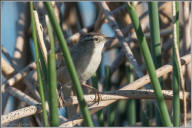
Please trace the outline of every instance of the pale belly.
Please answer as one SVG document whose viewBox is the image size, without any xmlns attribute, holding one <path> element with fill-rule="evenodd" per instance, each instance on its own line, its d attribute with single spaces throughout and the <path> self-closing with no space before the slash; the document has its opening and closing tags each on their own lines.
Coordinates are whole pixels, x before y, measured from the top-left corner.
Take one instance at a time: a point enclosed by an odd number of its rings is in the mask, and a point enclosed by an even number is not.
<svg viewBox="0 0 192 128">
<path fill-rule="evenodd" d="M 87 81 L 90 77 L 94 75 L 94 74 L 98 68 L 100 64 L 101 60 L 101 55 L 100 54 L 102 53 L 95 53 L 91 58 L 88 65 L 85 67 L 84 68 L 84 69 L 79 72 L 78 73 L 80 81 Z"/>
</svg>

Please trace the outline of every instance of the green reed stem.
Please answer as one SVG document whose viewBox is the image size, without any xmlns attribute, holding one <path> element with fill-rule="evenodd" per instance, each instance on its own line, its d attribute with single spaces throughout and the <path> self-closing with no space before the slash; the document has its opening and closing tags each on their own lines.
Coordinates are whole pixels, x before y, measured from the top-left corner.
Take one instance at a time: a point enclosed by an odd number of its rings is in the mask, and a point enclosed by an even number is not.
<svg viewBox="0 0 192 128">
<path fill-rule="evenodd" d="M 155 69 L 151 55 L 148 47 L 147 42 L 141 27 L 138 16 L 136 12 L 135 8 L 133 4 L 127 4 L 127 8 L 129 13 L 135 30 L 138 40 L 142 53 L 143 54 L 147 69 L 148 72 L 151 80 L 158 104 L 160 111 L 162 121 L 165 126 L 172 126 L 172 125 L 167 108 L 163 95 L 161 89 L 160 83 L 156 75 Z"/>
<path fill-rule="evenodd" d="M 87 126 L 93 126 L 92 120 L 88 110 L 88 106 L 87 108 L 86 103 L 83 96 L 83 93 L 78 76 L 76 72 L 75 67 L 72 60 L 69 50 L 67 46 L 67 44 L 64 37 L 60 26 L 57 20 L 56 21 L 56 16 L 55 16 L 53 8 L 50 2 L 44 2 L 44 4 L 47 10 L 48 14 L 49 17 L 55 32 L 57 37 L 62 51 L 65 59 L 66 60 L 66 64 L 68 68 L 69 73 L 71 77 L 73 85 L 75 89 L 77 96 L 81 111 L 83 115 L 84 119 L 85 122 Z"/>
<path fill-rule="evenodd" d="M 127 109 L 128 113 L 127 111 L 128 121 L 128 125 L 135 125 L 136 123 L 136 107 L 135 100 L 128 100 L 127 104 L 128 108 Z M 125 67 L 126 72 L 127 82 L 130 83 L 134 81 L 133 68 L 134 67 L 130 64 L 126 64 Z"/>
<path fill-rule="evenodd" d="M 174 44 L 178 44 L 177 45 L 179 49 L 179 3 L 177 2 L 173 2 L 173 10 L 177 11 L 176 12 L 176 17 L 173 18 L 175 18 L 174 25 L 173 33 L 177 33 L 173 35 L 174 39 L 172 40 L 177 42 L 175 43 L 173 43 L 172 52 L 173 58 L 172 56 L 173 60 L 172 58 L 173 66 L 172 81 L 173 95 L 173 122 L 174 126 L 179 126 L 180 124 L 180 107 L 179 92 L 180 88 L 179 90 L 180 79 L 179 72 L 179 67 L 176 54 L 176 49 L 174 48 Z M 176 28 L 175 26 L 176 24 Z"/>
<path fill-rule="evenodd" d="M 44 125 L 46 126 L 50 125 L 48 123 L 48 119 L 46 110 L 45 101 L 43 86 L 43 84 L 41 70 L 39 59 L 39 52 L 38 48 L 36 32 L 35 23 L 33 12 L 33 4 L 34 3 L 30 2 L 30 12 L 31 16 L 32 28 L 32 35 L 35 49 L 36 65 L 37 69 L 37 73 L 39 86 L 39 90 L 41 99 L 41 104 L 43 113 Z"/>
<path fill-rule="evenodd" d="M 157 68 L 161 67 L 161 51 L 160 34 L 159 18 L 158 9 L 158 3 L 156 2 L 150 2 L 148 3 L 149 15 L 150 29 L 151 45 L 151 50 L 152 56 L 155 66 L 155 68 Z M 160 117 L 160 113 L 157 107 L 155 105 L 155 109 L 156 125 L 158 126 L 162 126 L 162 123 Z M 161 83 L 162 85 L 162 79 L 159 79 Z"/>
<path fill-rule="evenodd" d="M 49 39 L 50 43 L 50 50 L 48 54 L 48 70 L 49 74 L 48 72 L 49 88 L 49 97 L 50 101 L 49 105 L 50 109 L 50 125 L 53 126 L 58 126 L 59 124 L 59 120 L 58 116 L 59 118 L 58 111 L 58 102 L 57 97 L 58 99 L 57 92 L 57 86 L 56 69 L 56 63 L 55 52 L 54 41 L 53 32 L 52 30 L 51 25 L 47 16 L 46 17 L 46 22 L 48 30 Z"/>
</svg>

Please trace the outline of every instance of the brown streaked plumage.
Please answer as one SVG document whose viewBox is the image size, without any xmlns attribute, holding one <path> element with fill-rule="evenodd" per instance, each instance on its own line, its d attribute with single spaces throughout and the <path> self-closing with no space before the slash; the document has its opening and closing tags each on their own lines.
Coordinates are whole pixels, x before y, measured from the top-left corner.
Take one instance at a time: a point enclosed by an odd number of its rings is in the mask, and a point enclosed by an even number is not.
<svg viewBox="0 0 192 128">
<path fill-rule="evenodd" d="M 103 34 L 97 33 L 89 33 L 82 36 L 81 37 L 78 43 L 74 46 L 72 48 L 70 52 L 78 75 L 79 77 L 80 82 L 83 83 L 83 82 L 88 80 L 96 71 L 101 61 L 102 54 L 102 50 L 104 46 L 104 44 L 107 40 L 109 38 L 106 38 Z M 64 62 L 63 56 L 62 54 L 58 54 L 58 58 L 60 58 L 60 63 L 57 67 L 57 77 L 59 81 L 65 84 L 70 85 L 71 85 L 71 80 L 66 66 Z"/>
</svg>

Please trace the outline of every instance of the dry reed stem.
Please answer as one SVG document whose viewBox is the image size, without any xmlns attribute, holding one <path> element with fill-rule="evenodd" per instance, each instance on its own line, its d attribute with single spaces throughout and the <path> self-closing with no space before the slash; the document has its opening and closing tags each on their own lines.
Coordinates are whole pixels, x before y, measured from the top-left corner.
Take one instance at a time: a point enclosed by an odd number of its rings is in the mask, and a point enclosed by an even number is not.
<svg viewBox="0 0 192 128">
<path fill-rule="evenodd" d="M 183 24 L 184 28 L 183 33 L 184 31 L 183 36 L 183 43 L 181 44 L 182 46 L 181 50 L 181 54 L 180 54 L 181 56 L 185 54 L 188 54 L 190 52 L 191 46 L 191 42 L 190 42 L 192 39 L 192 37 L 190 35 L 190 30 L 192 33 L 192 30 L 189 29 L 192 28 L 192 21 L 191 23 L 192 17 L 192 12 L 190 12 L 190 2 L 185 1 L 185 2 L 182 3 L 183 7 L 182 5 L 183 9 L 182 7 L 183 11 L 182 15 L 183 17 Z M 185 76 L 186 80 L 185 78 L 186 83 L 186 90 L 190 90 L 190 86 L 187 86 L 187 85 L 191 85 L 191 65 L 187 65 L 187 68 Z"/>
<path fill-rule="evenodd" d="M 25 109 L 26 108 L 18 110 L 17 110 L 8 114 L 3 116 L 4 118 L 1 119 L 2 122 L 7 123 L 11 121 L 25 117 L 32 115 L 33 115 L 41 110 L 40 103 L 32 98 L 21 91 L 13 87 L 7 86 L 9 87 L 6 87 L 8 93 L 13 96 L 19 99 L 19 100 L 23 101 L 29 105 L 32 105 L 30 106 Z M 25 111 L 25 113 L 22 112 Z"/>
<path fill-rule="evenodd" d="M 33 115 L 39 111 L 40 111 L 40 105 L 33 105 L 31 106 L 19 109 L 15 111 L 11 112 L 6 115 L 2 115 L 1 119 L 1 123 L 4 124 L 12 121 L 26 117 Z"/>
<path fill-rule="evenodd" d="M 34 115 L 40 112 L 41 112 L 41 105 L 39 104 L 35 104 L 30 106 L 16 110 L 5 115 L 2 115 L 1 121 L 3 125 L 4 124 L 11 122 L 12 121 L 13 121 L 26 117 Z M 62 123 L 68 120 L 64 117 L 60 116 L 59 115 L 59 119 L 60 123 Z M 39 126 L 43 126 L 39 119 L 38 120 L 37 116 L 35 116 L 36 121 L 38 122 Z"/>
<path fill-rule="evenodd" d="M 41 50 L 42 48 L 42 53 L 46 64 L 47 62 L 47 51 L 43 37 L 43 28 L 41 24 L 40 25 L 39 17 L 37 11 L 33 11 L 35 22 L 36 29 L 37 33 L 38 40 L 40 48 Z"/>
<path fill-rule="evenodd" d="M 121 90 L 135 90 L 142 87 L 147 84 L 151 82 L 150 81 L 149 75 L 146 75 L 129 84 L 120 89 Z M 100 101 L 98 105 L 98 103 L 93 104 L 91 107 L 89 107 L 91 115 L 92 114 L 96 112 L 113 103 L 118 100 L 110 100 L 108 101 Z M 78 114 L 80 115 L 73 116 L 75 117 L 71 119 L 60 125 L 60 127 L 71 127 L 77 124 L 82 122 L 83 120 L 82 115 Z M 157 69 L 156 72 L 158 78 L 165 75 L 170 72 L 172 72 L 173 68 L 172 65 L 168 64 L 166 65 L 165 65 Z M 187 54 L 189 55 L 186 55 L 182 57 L 181 56 L 182 68 L 183 66 L 182 71 L 184 71 L 185 70 L 185 65 L 191 62 L 191 60 L 192 54 Z"/>
<path fill-rule="evenodd" d="M 94 30 L 96 24 L 95 23 L 91 25 L 88 27 L 84 27 L 86 28 L 81 29 L 81 31 L 74 34 L 67 39 L 67 42 L 70 44 L 68 45 L 72 45 L 72 43 L 77 43 L 79 40 L 81 35 L 85 33 L 87 33 Z M 124 5 L 122 6 L 117 8 L 111 11 L 112 15 L 115 17 L 116 17 L 121 13 L 127 11 L 126 5 Z M 134 25 L 130 24 L 123 30 L 126 34 L 127 31 L 128 33 L 130 29 L 134 27 L 132 26 Z M 144 17 L 148 15 L 148 11 L 144 12 L 140 17 L 140 20 L 143 21 L 144 19 Z M 104 22 L 108 22 L 109 21 L 105 18 L 104 17 Z M 109 46 L 111 42 L 109 40 L 108 44 Z"/>
<path fill-rule="evenodd" d="M 25 42 L 25 38 L 24 40 L 25 36 L 24 32 L 25 20 L 26 20 L 24 14 L 24 12 L 20 12 L 19 18 L 17 22 L 18 29 L 17 30 L 17 36 L 16 40 L 15 47 L 14 51 L 13 56 L 16 61 L 14 61 L 14 65 L 16 65 L 20 67 L 26 64 L 25 59 L 26 59 L 26 49 L 24 47 L 26 46 Z M 23 54 L 24 52 L 25 54 Z M 23 61 L 23 65 L 22 63 Z"/>
<path fill-rule="evenodd" d="M 14 72 L 15 74 L 15 69 L 12 67 L 11 66 L 2 56 L 1 60 L 2 64 L 1 66 L 3 67 L 1 67 L 3 70 L 3 74 L 6 78 L 6 79 L 10 78 L 13 74 Z M 37 91 L 31 88 L 34 86 L 28 81 L 24 79 L 22 81 L 24 82 L 32 93 L 33 94 L 33 92 L 37 94 L 34 95 L 39 101 L 40 99 L 40 97 Z M 2 114 L 4 112 L 7 102 L 9 95 L 9 93 L 7 93 L 6 98 L 5 98 L 3 103 L 1 104 L 3 105 L 2 108 Z M 10 56 L 8 52 L 7 54 L 9 56 Z M 6 51 L 6 49 L 3 50 Z"/>
<path fill-rule="evenodd" d="M 39 102 L 34 99 L 23 92 L 13 87 L 8 86 L 7 88 L 6 86 L 6 91 L 11 95 L 19 99 L 20 99 L 20 100 L 25 102 L 29 105 L 39 104 Z"/>
<path fill-rule="evenodd" d="M 69 44 L 70 46 L 72 42 L 73 43 L 77 43 L 79 41 L 81 34 L 89 32 L 92 30 L 94 30 L 95 23 L 91 25 L 88 27 L 84 27 L 86 28 L 81 29 L 81 31 L 74 34 L 67 39 L 67 41 Z M 112 15 L 115 17 L 116 17 L 121 13 L 126 11 L 127 13 L 127 9 L 126 5 L 123 5 L 111 11 Z M 145 11 L 139 18 L 142 22 L 144 18 L 144 17 L 148 15 L 148 11 Z M 133 25 L 131 24 L 129 24 L 124 31 L 124 32 L 128 32 L 132 27 L 133 29 Z M 107 20 L 104 20 L 104 22 L 107 22 Z M 161 7 L 163 5 L 162 3 Z"/>
<path fill-rule="evenodd" d="M 102 12 L 100 9 L 99 14 L 94 26 L 94 30 L 95 32 L 99 32 L 100 29 L 105 20 L 103 12 Z"/>
<path fill-rule="evenodd" d="M 118 48 L 122 45 L 121 44 L 118 40 L 117 38 L 112 39 L 114 40 L 110 40 L 106 42 L 105 46 L 103 51 L 112 49 L 113 48 Z M 161 37 L 166 36 L 167 36 L 167 35 L 172 33 L 172 28 L 170 27 L 168 28 L 162 29 L 160 32 Z M 132 34 L 130 37 L 126 37 L 125 40 L 129 43 L 133 42 L 131 43 L 133 44 L 130 44 L 131 49 L 135 44 L 136 41 L 137 43 L 137 38 L 132 37 Z M 126 33 L 126 31 L 129 31 L 130 29 L 131 28 L 127 27 L 121 30 L 123 31 L 121 32 Z M 150 33 L 145 33 L 145 35 L 146 39 L 150 39 Z M 171 45 L 170 41 L 167 43 L 170 43 L 165 45 L 167 46 Z M 164 45 L 164 42 L 162 47 L 164 47 L 165 43 Z"/>
<path fill-rule="evenodd" d="M 9 64 L 2 56 L 1 58 L 1 64 L 2 74 L 4 75 L 6 79 L 9 79 L 12 75 L 13 77 L 13 75 L 15 72 L 15 70 L 9 66 Z"/>
<path fill-rule="evenodd" d="M 14 66 L 10 65 L 7 61 L 6 62 L 4 58 L 1 58 L 2 64 L 3 65 L 1 65 L 4 70 L 5 70 L 3 74 L 4 76 L 5 74 L 6 79 L 11 78 L 6 76 L 12 76 L 12 72 L 15 72 L 15 70 L 17 74 L 18 73 L 16 67 L 17 66 Z M 39 93 L 35 88 L 33 84 L 32 86 L 32 82 L 27 79 L 23 78 L 25 79 L 22 79 L 22 80 L 27 87 L 33 95 L 38 101 L 40 101 L 40 97 Z M 10 56 L 8 53 L 6 54 L 9 56 Z M 34 61 L 33 64 L 35 64 L 36 65 Z M 31 73 L 30 71 L 29 75 Z"/>
<path fill-rule="evenodd" d="M 173 29 L 173 40 L 174 46 L 173 44 L 176 54 L 176 58 L 178 63 L 179 69 L 180 84 L 183 94 L 183 102 L 184 108 L 183 106 L 184 114 L 184 125 L 186 125 L 186 123 L 187 119 L 186 118 L 187 112 L 186 108 L 187 110 L 187 105 L 185 93 L 185 85 L 184 85 L 185 83 L 183 74 L 181 69 L 181 65 L 180 58 L 179 49 L 177 43 L 178 42 L 177 37 L 178 36 L 177 33 L 177 28 L 175 20 L 176 22 L 176 6 L 174 1 L 172 4 L 173 18 L 174 18 L 173 22 L 174 20 Z"/>
<path fill-rule="evenodd" d="M 101 2 L 100 4 L 99 2 L 99 5 L 107 19 L 108 19 L 109 23 L 109 24 L 115 32 L 115 34 L 119 41 L 122 42 L 123 49 L 125 53 L 125 54 L 130 62 L 134 67 L 136 73 L 138 77 L 142 77 L 143 75 L 142 71 L 140 71 L 139 67 L 135 58 L 134 57 L 132 52 L 128 45 L 128 44 L 124 39 L 123 33 L 122 32 L 119 28 L 118 24 L 117 24 L 115 19 L 112 15 L 108 6 L 105 2 Z"/>
<path fill-rule="evenodd" d="M 34 69 L 35 69 L 36 65 L 33 63 L 30 64 L 16 74 L 8 80 L 3 83 L 1 87 L 1 93 L 4 93 L 5 89 L 5 88 L 7 85 L 12 86 L 17 82 L 23 79 L 28 73 Z"/>
<path fill-rule="evenodd" d="M 95 24 L 95 23 L 91 25 L 88 27 L 84 27 L 86 28 L 81 29 L 81 31 L 74 34 L 67 39 L 67 41 L 69 44 L 73 43 L 77 43 L 79 41 L 81 34 L 91 32 L 89 31 L 94 30 Z M 124 5 L 112 11 L 112 13 L 115 17 L 119 15 L 118 14 L 122 12 L 123 11 L 127 11 L 126 6 Z M 145 12 L 146 14 L 148 13 L 146 12 Z"/>
<path fill-rule="evenodd" d="M 20 70 L 29 63 L 30 63 L 30 57 L 29 59 L 30 52 L 31 51 L 27 49 L 31 46 L 29 46 L 29 38 L 27 38 L 27 32 L 26 32 L 30 26 L 30 20 L 29 15 L 30 15 L 28 10 L 29 8 L 28 4 L 26 3 L 19 3 L 21 4 L 17 4 L 17 6 L 19 13 L 18 19 L 16 24 L 17 30 L 16 34 L 17 34 L 13 56 L 14 60 L 17 70 Z M 19 86 L 24 89 L 22 84 Z"/>
<path fill-rule="evenodd" d="M 141 87 L 145 85 L 147 81 L 149 84 L 150 80 L 148 75 L 147 75 L 145 76 L 143 77 L 145 78 L 141 78 L 134 82 L 126 86 L 119 90 L 134 90 Z M 116 101 L 117 100 L 111 100 L 107 101 L 101 101 L 98 105 L 98 103 L 95 104 L 90 107 L 91 114 L 92 114 L 96 112 L 106 106 Z M 166 65 L 157 70 L 157 76 L 160 77 L 172 71 L 172 66 L 170 65 Z M 81 116 L 82 115 L 77 115 L 75 119 L 77 120 L 73 121 L 72 121 L 74 118 L 71 120 L 66 121 L 62 126 L 73 126 L 78 123 L 81 123 L 83 120 Z M 24 94 L 20 95 L 19 94 L 19 98 L 25 97 L 25 99 L 21 99 L 24 101 L 29 104 L 33 105 L 39 103 L 36 101 L 31 101 L 31 99 L 30 98 L 26 98 L 26 95 Z M 191 54 L 190 54 L 188 55 L 187 55 L 181 58 L 182 60 L 183 68 L 185 63 L 186 64 L 190 63 L 191 59 Z M 19 90 L 15 89 L 12 87 L 10 87 L 11 92 L 9 93 L 13 93 L 12 94 L 19 91 L 20 92 Z M 143 81 L 144 81 L 147 80 L 144 84 L 143 85 Z M 138 86 L 138 84 L 139 84 L 141 85 Z M 136 87 L 133 86 L 137 85 Z M 148 76 L 148 80 L 147 78 Z"/>
<path fill-rule="evenodd" d="M 8 93 L 9 93 L 13 96 L 14 96 L 22 101 L 23 101 L 29 105 L 31 106 L 24 108 L 23 108 L 12 112 L 7 114 L 8 115 L 3 115 L 3 118 L 1 119 L 4 125 L 4 123 L 6 123 L 19 119 L 33 115 L 37 113 L 41 112 L 42 109 L 40 103 L 24 93 L 17 89 L 12 87 L 7 87 L 8 91 L 7 89 Z M 59 119 L 61 123 L 67 120 L 67 119 L 60 116 Z M 48 104 L 46 104 L 46 108 L 48 112 L 49 111 L 48 108 Z M 39 123 L 40 125 L 40 122 Z"/>
<path fill-rule="evenodd" d="M 2 52 L 11 64 L 13 67 L 16 67 L 15 63 L 16 63 L 13 57 L 11 57 L 7 50 L 3 47 L 2 48 Z"/>
<path fill-rule="evenodd" d="M 102 101 L 113 100 L 117 100 L 134 99 L 155 99 L 155 95 L 153 90 L 151 89 L 145 90 L 141 89 L 143 90 L 127 90 L 119 91 L 121 90 L 114 91 L 102 92 L 99 94 L 101 99 L 99 100 Z M 64 106 L 69 106 L 73 105 L 78 104 L 78 100 L 76 96 L 70 96 L 70 98 L 64 99 Z M 88 94 L 83 96 L 86 102 L 96 103 L 97 101 L 95 94 Z M 172 99 L 173 95 L 173 91 L 171 90 L 162 90 L 163 95 L 165 99 L 170 100 Z M 191 100 L 190 99 L 191 94 L 189 92 L 185 92 L 186 94 L 187 100 Z M 183 97 L 183 95 L 181 91 L 180 93 L 180 98 L 182 101 Z"/>
</svg>

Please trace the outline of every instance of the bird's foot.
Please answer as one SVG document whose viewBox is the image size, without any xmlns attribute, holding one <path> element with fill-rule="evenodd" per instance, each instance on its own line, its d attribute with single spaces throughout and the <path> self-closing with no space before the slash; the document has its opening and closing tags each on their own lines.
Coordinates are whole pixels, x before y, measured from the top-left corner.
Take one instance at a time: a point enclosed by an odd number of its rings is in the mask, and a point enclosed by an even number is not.
<svg viewBox="0 0 192 128">
<path fill-rule="evenodd" d="M 102 97 L 100 96 L 99 91 L 95 88 L 89 85 L 84 83 L 84 84 L 81 85 L 90 89 L 92 89 L 95 94 L 95 99 L 93 101 L 98 103 L 99 105 L 99 101 L 100 102 Z"/>
</svg>

